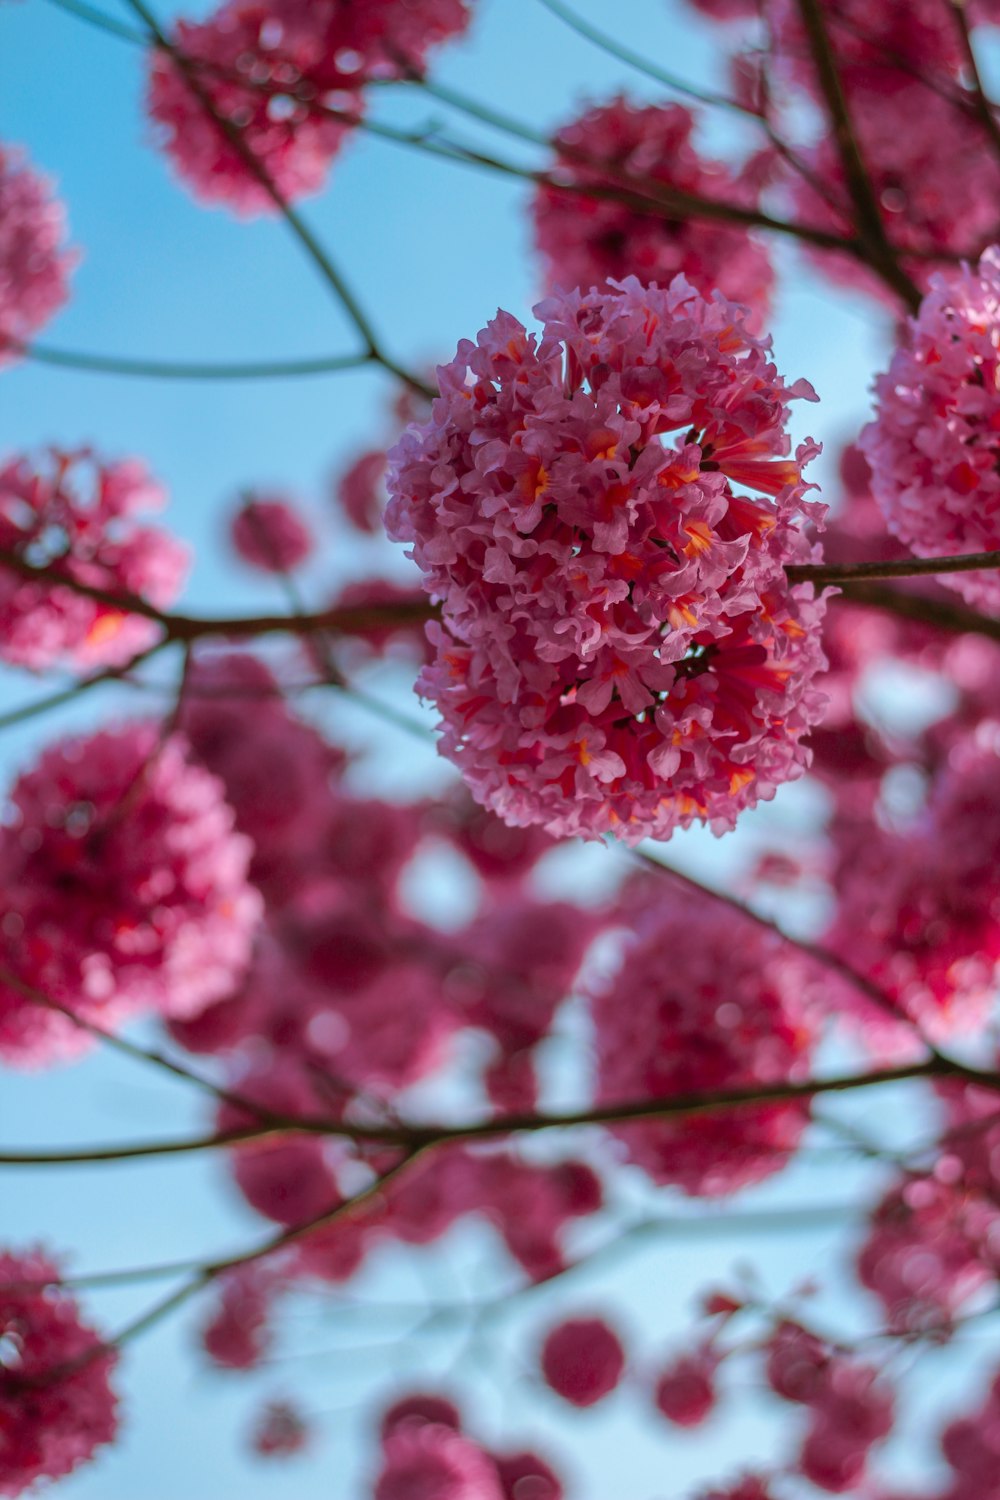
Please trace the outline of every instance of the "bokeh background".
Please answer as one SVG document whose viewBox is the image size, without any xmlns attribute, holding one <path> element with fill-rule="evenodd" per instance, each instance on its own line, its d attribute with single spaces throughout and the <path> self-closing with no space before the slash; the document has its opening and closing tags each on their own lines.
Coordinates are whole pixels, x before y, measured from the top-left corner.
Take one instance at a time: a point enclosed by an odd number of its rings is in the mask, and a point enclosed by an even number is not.
<svg viewBox="0 0 1000 1500">
<path fill-rule="evenodd" d="M 763 1398 L 689 1436 L 677 1435 L 622 1391 L 592 1413 L 568 1414 L 531 1373 L 536 1330 L 564 1307 L 612 1308 L 642 1360 L 678 1343 L 698 1289 L 752 1263 L 773 1292 L 815 1276 L 830 1284 L 836 1311 L 854 1315 L 835 1253 L 860 1215 L 862 1172 L 839 1151 L 818 1149 L 777 1181 L 715 1211 L 701 1228 L 677 1226 L 626 1246 L 558 1286 L 504 1303 L 489 1317 L 428 1318 L 419 1305 L 494 1299 L 518 1279 L 487 1231 L 465 1227 L 428 1251 L 384 1252 L 341 1297 L 297 1299 L 277 1359 L 248 1378 L 210 1370 L 197 1347 L 197 1304 L 128 1349 L 121 1374 L 125 1418 L 120 1442 L 60 1487 L 67 1500 L 347 1500 L 370 1493 L 370 1427 L 380 1392 L 423 1383 L 466 1392 L 473 1430 L 493 1442 L 533 1442 L 560 1461 L 579 1500 L 671 1497 L 769 1454 L 775 1441 Z M 231 360 L 334 354 L 355 348 L 351 326 L 281 223 L 200 208 L 173 177 L 143 113 L 143 54 L 49 0 L 0 5 L 0 141 L 21 144 L 57 182 L 81 256 L 70 305 L 44 333 L 51 346 L 131 356 Z M 360 542 L 336 517 L 330 476 L 384 435 L 392 387 L 380 371 L 239 383 L 126 379 L 25 364 L 0 372 L 0 453 L 49 442 L 144 458 L 170 490 L 169 525 L 189 542 L 196 560 L 183 606 L 195 612 L 281 609 L 280 589 L 240 567 L 226 544 L 226 522 L 244 486 L 280 486 L 300 498 L 323 541 L 304 581 L 311 603 L 322 604 L 335 584 L 380 568 L 402 577 L 407 564 L 385 541 Z M 396 357 L 418 368 L 445 357 L 501 306 L 525 320 L 542 289 L 526 211 L 530 185 L 441 162 L 359 133 L 337 159 L 325 193 L 303 207 Z M 78 1273 L 210 1255 L 248 1245 L 268 1232 L 231 1187 L 223 1160 L 206 1157 L 149 1164 L 0 1171 L 0 1242 L 51 1244 Z M 664 91 L 577 36 L 535 0 L 479 0 L 469 36 L 437 54 L 435 76 L 545 131 L 623 89 L 636 99 L 663 100 Z M 893 334 L 888 312 L 819 282 L 791 243 L 779 243 L 775 351 L 782 373 L 811 379 L 822 405 L 794 412 L 797 438 L 809 431 L 827 446 L 811 477 L 832 484 L 839 447 L 865 421 L 871 380 Z M 152 1070 L 97 1050 L 77 1065 L 36 1076 L 0 1071 L 0 1142 L 8 1146 L 72 1146 L 194 1133 L 208 1124 L 204 1099 Z M 677 0 L 577 0 L 579 13 L 693 82 L 724 84 L 725 35 Z M 391 798 L 446 785 L 452 774 L 432 749 L 351 703 L 313 693 L 299 708 L 361 751 L 354 784 Z M 717 881 L 737 878 L 763 841 L 793 846 L 818 794 L 792 785 L 721 845 L 698 831 L 676 837 L 669 851 L 676 864 Z M 6 783 L 54 735 L 108 716 L 154 711 L 172 687 L 165 668 L 159 697 L 109 690 L 0 736 L 0 771 Z M 246 1431 L 262 1399 L 292 1394 L 317 1424 L 310 1450 L 292 1461 L 264 1462 L 248 1453 Z M 527 163 L 540 159 L 406 87 L 381 90 L 377 117 L 432 133 L 445 125 Z M 554 885 L 597 893 L 621 872 L 621 855 L 594 847 L 561 852 L 549 874 Z M 85 1302 L 103 1329 L 127 1322 L 170 1283 L 88 1291 Z M 892 1129 L 906 1095 L 851 1105 L 866 1128 Z M 422 716 L 399 671 L 380 669 L 368 689 Z M 0 675 L 0 711 L 51 689 L 7 670 Z M 421 895 L 454 916 L 464 895 L 441 869 Z M 728 119 L 705 117 L 701 143 L 721 153 L 738 144 Z M 884 696 L 885 712 L 929 712 L 920 683 Z M 767 1213 L 815 1204 L 815 1217 L 775 1228 Z M 655 1211 L 694 1220 L 689 1206 L 660 1193 Z M 130 20 L 127 5 L 100 0 L 109 16 Z M 787 920 L 807 925 L 814 912 L 789 910 Z M 930 1406 L 952 1401 L 927 1388 Z"/>
</svg>

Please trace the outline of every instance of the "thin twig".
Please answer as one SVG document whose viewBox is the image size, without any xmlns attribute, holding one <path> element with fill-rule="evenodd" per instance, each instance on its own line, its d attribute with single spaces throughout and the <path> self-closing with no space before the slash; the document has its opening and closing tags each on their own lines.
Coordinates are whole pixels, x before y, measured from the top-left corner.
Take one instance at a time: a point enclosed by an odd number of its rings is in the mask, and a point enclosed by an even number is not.
<svg viewBox="0 0 1000 1500">
<path fill-rule="evenodd" d="M 856 136 L 822 6 L 821 0 L 798 0 L 798 7 L 807 36 L 812 57 L 829 114 L 855 216 L 855 226 L 872 268 L 913 312 L 920 306 L 921 295 L 915 284 L 903 269 L 886 232 L 876 195 Z"/>
<path fill-rule="evenodd" d="M 247 381 L 322 376 L 360 368 L 373 362 L 373 356 L 368 353 L 268 361 L 202 362 L 191 360 L 166 360 L 125 357 L 62 349 L 40 344 L 23 344 L 9 338 L 4 342 L 30 361 L 43 365 L 105 375 L 168 380 L 217 381 Z"/>
</svg>

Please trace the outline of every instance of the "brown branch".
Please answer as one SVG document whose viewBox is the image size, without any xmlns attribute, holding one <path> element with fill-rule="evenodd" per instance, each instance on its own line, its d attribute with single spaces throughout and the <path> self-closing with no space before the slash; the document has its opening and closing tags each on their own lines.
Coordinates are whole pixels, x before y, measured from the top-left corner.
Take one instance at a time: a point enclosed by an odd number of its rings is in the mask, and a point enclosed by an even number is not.
<svg viewBox="0 0 1000 1500">
<path fill-rule="evenodd" d="M 876 195 L 854 130 L 834 51 L 820 0 L 797 0 L 799 10 L 831 122 L 855 216 L 855 226 L 872 268 L 913 312 L 920 306 L 921 292 L 903 269 L 885 230 Z"/>
<path fill-rule="evenodd" d="M 265 166 L 246 142 L 242 129 L 219 112 L 211 95 L 203 84 L 196 68 L 181 50 L 173 45 L 144 0 L 125 0 L 130 8 L 149 30 L 155 46 L 170 58 L 194 98 L 267 195 L 336 297 L 363 342 L 367 358 L 376 362 L 412 389 L 432 398 L 437 392 L 413 373 L 388 356 L 382 349 L 370 319 L 332 258 L 297 211 L 286 200 Z"/>
<path fill-rule="evenodd" d="M 843 584 L 839 597 L 832 602 L 876 608 L 948 632 L 980 635 L 993 640 L 1000 640 L 1000 619 L 983 614 L 958 601 L 937 600 L 895 589 L 885 583 L 857 581 Z"/>
<path fill-rule="evenodd" d="M 1000 568 L 1000 549 L 932 558 L 918 558 L 912 557 L 889 561 L 870 561 L 788 565 L 785 569 L 786 575 L 791 583 L 810 581 L 821 584 L 833 584 L 862 580 L 904 578 Z"/>
</svg>

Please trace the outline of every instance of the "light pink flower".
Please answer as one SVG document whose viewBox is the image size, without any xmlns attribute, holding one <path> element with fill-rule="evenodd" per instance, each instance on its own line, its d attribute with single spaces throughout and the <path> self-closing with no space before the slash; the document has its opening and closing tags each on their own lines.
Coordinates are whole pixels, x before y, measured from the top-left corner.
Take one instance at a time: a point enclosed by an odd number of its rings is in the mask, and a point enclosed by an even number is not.
<svg viewBox="0 0 1000 1500">
<path fill-rule="evenodd" d="M 30 996 L 34 991 L 85 1020 L 112 1027 L 141 1010 L 176 1016 L 192 1015 L 233 988 L 246 966 L 262 908 L 258 893 L 247 883 L 250 843 L 236 831 L 218 779 L 190 762 L 186 743 L 177 735 L 164 740 L 157 724 L 137 724 L 53 745 L 16 783 L 0 839 L 0 887 L 3 893 L 3 966 L 10 980 L 0 980 L 0 1055 L 14 1064 L 39 1065 L 84 1048 L 90 1039 L 69 1018 Z"/>
<path fill-rule="evenodd" d="M 69 296 L 68 278 L 77 256 L 64 248 L 66 212 L 45 178 L 33 170 L 19 150 L 0 147 L 0 366 L 18 357 L 16 345 L 30 339 L 64 304 Z"/>
<path fill-rule="evenodd" d="M 862 433 L 861 446 L 872 470 L 872 491 L 892 532 L 921 558 L 1000 548 L 1000 385 L 1000 249 L 984 253 L 977 270 L 963 268 L 936 276 L 917 316 L 910 320 L 887 373 L 877 378 L 875 419 Z M 971 604 L 992 610 L 1000 609 L 1000 571 L 942 574 L 939 582 L 959 591 Z"/>
<path fill-rule="evenodd" d="M 46 579 L 25 578 L 13 566 L 0 564 L 0 659 L 37 671 L 57 663 L 86 667 L 121 664 L 158 638 L 159 627 L 149 619 L 86 596 L 58 582 L 59 576 L 121 596 L 135 596 L 160 609 L 169 607 L 180 592 L 188 566 L 188 549 L 162 528 L 143 524 L 138 517 L 163 505 L 164 491 L 137 458 L 103 463 L 90 449 L 64 451 L 53 448 L 35 457 L 15 456 L 0 466 L 0 549 L 36 567 L 45 566 Z"/>
<path fill-rule="evenodd" d="M 59 1285 L 59 1268 L 40 1249 L 24 1254 L 0 1253 L 0 1338 L 5 1352 L 0 1364 L 0 1496 L 17 1497 L 41 1480 L 63 1478 L 92 1456 L 98 1447 L 114 1440 L 117 1428 L 116 1399 L 108 1380 L 117 1357 L 113 1348 L 103 1352 L 100 1337 L 80 1320 L 77 1304 Z M 47 1282 L 53 1285 L 30 1287 L 30 1283 Z"/>
<path fill-rule="evenodd" d="M 404 76 L 421 70 L 428 49 L 464 28 L 469 18 L 464 0 L 368 0 L 358 5 L 332 0 L 228 0 L 204 22 L 178 20 L 171 35 L 174 46 L 195 64 L 190 74 L 209 98 L 217 114 L 234 127 L 284 200 L 291 201 L 321 188 L 330 163 L 363 110 L 361 86 L 372 79 Z M 183 69 L 163 50 L 151 52 L 147 107 L 175 166 L 201 200 L 225 203 L 241 215 L 278 211 L 273 198 L 193 90 Z"/>
<path fill-rule="evenodd" d="M 556 835 L 615 833 L 630 843 L 703 820 L 720 832 L 732 827 L 739 813 L 802 772 L 809 758 L 799 739 L 822 711 L 813 680 L 823 661 L 817 634 L 824 607 L 809 585 L 788 586 L 783 564 L 813 557 L 802 520 L 822 513 L 804 501 L 801 467 L 816 450 L 807 443 L 790 459 L 785 425 L 789 400 L 814 394 L 805 382 L 787 388 L 737 308 L 719 297 L 706 302 L 680 277 L 665 291 L 628 280 L 601 293 L 556 295 L 536 310 L 546 329 L 540 343 L 505 312 L 439 371 L 443 389 L 428 425 L 408 430 L 393 451 L 387 526 L 392 538 L 410 543 L 428 591 L 443 602 L 442 624 L 427 627 L 438 654 L 418 683 L 443 713 L 442 752 L 458 764 L 476 799 L 514 825 L 540 824 Z"/>
<path fill-rule="evenodd" d="M 671 216 L 654 208 L 648 213 L 613 198 L 590 197 L 543 185 L 536 192 L 533 206 L 536 240 L 546 263 L 550 287 L 588 289 L 633 273 L 643 282 L 665 286 L 680 272 L 705 296 L 716 290 L 751 309 L 758 320 L 767 313 L 774 276 L 766 248 L 744 228 L 724 221 Z M 621 95 L 562 127 L 553 139 L 557 162 L 551 173 L 561 183 L 622 188 L 621 178 L 635 180 L 634 192 L 643 193 L 643 183 L 688 193 L 746 208 L 755 207 L 760 188 L 724 164 L 699 155 L 692 141 L 695 119 L 689 110 L 678 104 L 637 106 Z"/>
<path fill-rule="evenodd" d="M 404 1424 L 393 1429 L 386 1438 L 383 1447 L 383 1467 L 374 1488 L 374 1500 L 504 1500 L 495 1466 L 487 1454 L 473 1442 L 447 1426 L 428 1423 Z"/>
</svg>

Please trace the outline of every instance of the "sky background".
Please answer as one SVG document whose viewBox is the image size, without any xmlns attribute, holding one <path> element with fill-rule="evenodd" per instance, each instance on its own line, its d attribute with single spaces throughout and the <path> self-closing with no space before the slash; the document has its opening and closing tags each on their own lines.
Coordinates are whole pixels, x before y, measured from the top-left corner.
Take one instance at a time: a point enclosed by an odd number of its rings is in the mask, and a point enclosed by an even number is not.
<svg viewBox="0 0 1000 1500">
<path fill-rule="evenodd" d="M 303 1300 L 289 1318 L 286 1359 L 247 1379 L 208 1371 L 194 1346 L 197 1306 L 129 1350 L 121 1376 L 125 1419 L 120 1443 L 59 1488 L 69 1500 L 361 1500 L 373 1455 L 366 1431 L 381 1388 L 435 1380 L 474 1392 L 475 1428 L 489 1440 L 536 1441 L 564 1463 L 575 1500 L 665 1500 L 768 1451 L 772 1433 L 751 1393 L 742 1414 L 688 1439 L 653 1423 L 637 1431 L 634 1403 L 623 1392 L 594 1412 L 571 1420 L 531 1376 L 529 1331 L 543 1317 L 536 1294 L 478 1340 L 433 1327 L 402 1338 L 407 1318 Z M 142 107 L 143 55 L 45 0 L 0 5 L 0 142 L 21 144 L 58 183 L 81 254 L 70 305 L 42 334 L 52 346 L 130 356 L 231 360 L 335 354 L 357 347 L 350 325 L 282 224 L 197 206 L 155 149 Z M 334 581 L 403 562 L 382 543 L 361 543 L 338 524 L 329 495 L 330 474 L 384 435 L 391 385 L 378 371 L 296 380 L 206 384 L 102 377 L 26 364 L 0 372 L 0 453 L 90 443 L 106 456 L 141 455 L 170 490 L 169 526 L 190 542 L 196 560 L 184 606 L 196 612 L 282 608 L 279 592 L 235 565 L 225 545 L 225 519 L 242 487 L 274 484 L 301 496 L 324 540 L 307 585 L 321 603 Z M 542 288 L 526 215 L 526 185 L 432 160 L 362 135 L 337 158 L 325 193 L 305 205 L 306 218 L 333 252 L 392 355 L 417 367 L 447 356 L 502 306 L 525 320 Z M 159 1164 L 0 1173 L 0 1241 L 19 1246 L 42 1239 L 82 1272 L 236 1249 L 268 1231 L 230 1188 L 222 1160 L 196 1159 Z M 531 0 L 480 0 L 470 36 L 437 54 L 436 76 L 544 130 L 625 88 L 634 98 L 663 98 L 654 84 L 606 57 Z M 829 1224 L 791 1237 L 663 1242 L 547 1294 L 546 1318 L 562 1306 L 614 1306 L 638 1349 L 654 1356 L 680 1337 L 698 1287 L 755 1258 L 775 1289 L 828 1268 L 837 1231 Z M 180 1135 L 206 1126 L 204 1100 L 156 1072 L 96 1051 L 82 1064 L 35 1077 L 0 1071 L 0 1143 L 38 1147 Z M 885 357 L 889 317 L 808 277 L 794 247 L 776 247 L 782 285 L 773 326 L 779 368 L 813 381 L 823 404 L 795 414 L 797 437 L 807 429 L 829 448 L 814 477 L 829 475 L 839 446 L 865 420 L 871 376 Z M 491 1294 L 516 1279 L 484 1231 L 464 1231 L 427 1256 L 383 1256 L 349 1294 L 382 1304 Z M 648 57 L 696 81 L 722 83 L 712 28 L 679 0 L 628 0 L 618 6 L 580 0 L 579 13 L 613 28 Z M 451 773 L 432 753 L 355 709 L 310 705 L 352 743 L 370 747 L 358 784 L 391 797 L 446 783 Z M 676 839 L 670 855 L 693 869 L 721 875 L 764 838 L 792 840 L 810 794 L 792 787 L 722 846 L 697 833 Z M 292 1393 L 317 1420 L 317 1440 L 306 1456 L 283 1465 L 247 1458 L 243 1436 L 258 1399 Z M 834 1157 L 804 1164 L 736 1206 L 854 1202 L 857 1176 Z M 108 694 L 0 738 L 0 771 L 7 780 L 59 731 L 136 707 Z M 125 1322 L 158 1294 L 149 1286 L 87 1294 L 87 1306 L 104 1329 Z M 407 89 L 381 95 L 380 118 L 433 128 L 448 112 Z M 602 883 L 613 855 L 594 849 L 573 856 L 571 881 Z M 0 675 L 0 710 L 40 691 L 25 675 Z M 732 127 L 712 122 L 702 140 L 725 149 Z M 884 1094 L 857 1111 L 890 1117 L 896 1101 Z M 490 132 L 463 125 L 465 138 L 501 144 Z M 107 14 L 129 19 L 128 6 L 100 0 Z M 503 142 L 512 158 L 529 161 L 531 152 Z"/>
</svg>

